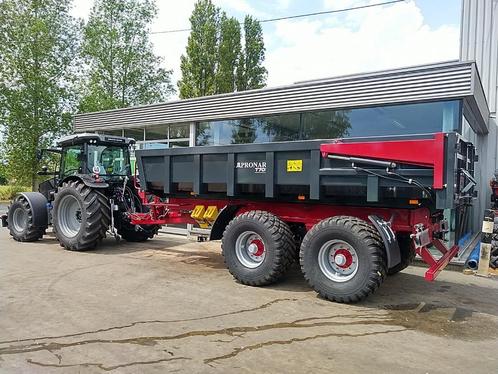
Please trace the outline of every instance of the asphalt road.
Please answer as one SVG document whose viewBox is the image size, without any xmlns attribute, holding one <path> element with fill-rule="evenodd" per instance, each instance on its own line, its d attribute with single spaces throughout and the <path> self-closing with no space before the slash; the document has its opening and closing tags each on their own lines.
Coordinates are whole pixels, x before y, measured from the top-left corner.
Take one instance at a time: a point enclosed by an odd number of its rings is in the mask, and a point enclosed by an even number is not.
<svg viewBox="0 0 498 374">
<path fill-rule="evenodd" d="M 434 284 L 423 281 L 423 268 L 411 268 L 389 279 L 368 301 L 354 305 L 336 304 L 319 299 L 303 280 L 297 267 L 280 283 L 270 287 L 254 288 L 237 284 L 225 269 L 218 244 L 189 242 L 183 237 L 163 236 L 141 245 L 106 240 L 97 251 L 82 253 L 64 251 L 51 236 L 37 243 L 16 243 L 3 228 L 0 232 L 0 371 L 8 373 L 160 373 L 171 372 L 194 373 L 247 373 L 251 372 L 286 373 L 498 373 L 498 281 L 446 271 Z"/>
</svg>

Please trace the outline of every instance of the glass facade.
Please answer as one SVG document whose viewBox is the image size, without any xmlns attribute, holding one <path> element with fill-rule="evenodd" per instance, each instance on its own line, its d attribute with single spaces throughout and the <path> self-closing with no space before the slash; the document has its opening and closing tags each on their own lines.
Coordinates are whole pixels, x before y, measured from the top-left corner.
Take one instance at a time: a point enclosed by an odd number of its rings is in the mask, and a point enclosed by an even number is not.
<svg viewBox="0 0 498 374">
<path fill-rule="evenodd" d="M 331 110 L 290 114 L 283 114 L 265 117 L 203 122 L 198 123 L 196 129 L 196 145 L 220 145 L 302 140 L 395 135 L 418 134 L 461 130 L 461 104 L 459 100 L 450 101 L 397 105 L 362 108 L 346 110 Z"/>
<path fill-rule="evenodd" d="M 173 147 L 188 147 L 190 143 L 190 123 L 183 123 L 179 124 L 171 124 L 157 125 L 145 127 L 133 128 L 129 128 L 122 130 L 109 130 L 99 131 L 99 133 L 110 135 L 131 137 L 130 138 L 135 138 L 138 149 L 153 149 Z"/>
</svg>

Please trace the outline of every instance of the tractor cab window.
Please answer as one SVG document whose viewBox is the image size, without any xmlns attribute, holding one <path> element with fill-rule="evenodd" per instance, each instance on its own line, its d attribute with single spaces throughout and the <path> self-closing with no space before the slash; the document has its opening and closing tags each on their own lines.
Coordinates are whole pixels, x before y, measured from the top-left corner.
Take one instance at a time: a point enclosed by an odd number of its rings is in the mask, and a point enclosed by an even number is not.
<svg viewBox="0 0 498 374">
<path fill-rule="evenodd" d="M 73 175 L 81 172 L 81 165 L 83 148 L 80 144 L 76 146 L 71 146 L 64 149 L 61 161 L 62 163 L 61 165 L 62 177 Z"/>
<path fill-rule="evenodd" d="M 130 175 L 129 152 L 127 147 L 98 145 L 88 145 L 88 168 L 92 171 L 98 166 L 100 175 L 114 175 L 112 176 L 121 175 Z"/>
</svg>

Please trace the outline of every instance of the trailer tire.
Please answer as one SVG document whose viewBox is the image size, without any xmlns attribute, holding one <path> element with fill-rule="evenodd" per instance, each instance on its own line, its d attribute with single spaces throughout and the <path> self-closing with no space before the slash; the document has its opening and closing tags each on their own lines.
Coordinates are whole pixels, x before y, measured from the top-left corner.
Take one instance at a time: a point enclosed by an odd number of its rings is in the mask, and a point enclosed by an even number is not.
<svg viewBox="0 0 498 374">
<path fill-rule="evenodd" d="M 312 288 L 322 297 L 329 300 L 346 303 L 357 302 L 364 299 L 378 288 L 386 277 L 387 270 L 385 249 L 382 239 L 373 226 L 366 222 L 357 218 L 348 216 L 337 216 L 330 218 L 324 219 L 312 227 L 303 240 L 300 252 L 300 258 L 301 268 L 305 278 Z"/>
<path fill-rule="evenodd" d="M 292 264 L 295 251 L 295 245 L 293 235 L 288 225 L 273 214 L 263 211 L 250 211 L 235 217 L 227 226 L 222 237 L 222 252 L 226 266 L 232 275 L 242 284 L 254 286 L 263 286 L 277 282 Z"/>
<path fill-rule="evenodd" d="M 412 263 L 415 258 L 416 254 L 415 250 L 413 246 L 412 240 L 408 234 L 405 235 L 399 234 L 397 238 L 400 250 L 401 262 L 397 265 L 392 268 L 388 269 L 387 273 L 389 276 L 394 275 L 400 272 L 406 268 Z"/>
<path fill-rule="evenodd" d="M 33 208 L 25 197 L 21 195 L 15 200 L 13 202 L 8 211 L 8 226 L 10 234 L 14 240 L 21 242 L 33 242 L 42 238 L 45 233 L 46 227 L 35 227 L 33 220 Z M 40 214 L 48 214 L 46 212 L 37 212 Z"/>
<path fill-rule="evenodd" d="M 53 223 L 55 236 L 62 246 L 68 250 L 77 251 L 81 251 L 93 249 L 105 238 L 110 222 L 110 206 L 106 196 L 100 192 L 85 185 L 82 181 L 76 180 L 71 180 L 64 183 L 58 190 L 55 196 L 53 207 Z"/>
</svg>

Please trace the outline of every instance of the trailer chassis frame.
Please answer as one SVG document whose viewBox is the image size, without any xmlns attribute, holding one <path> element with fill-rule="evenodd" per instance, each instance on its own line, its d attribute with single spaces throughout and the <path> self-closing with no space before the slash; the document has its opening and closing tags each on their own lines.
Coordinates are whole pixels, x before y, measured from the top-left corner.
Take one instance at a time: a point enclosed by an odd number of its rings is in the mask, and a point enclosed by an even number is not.
<svg viewBox="0 0 498 374">
<path fill-rule="evenodd" d="M 417 253 L 429 267 L 425 274 L 425 280 L 434 281 L 439 273 L 459 251 L 459 246 L 455 244 L 449 249 L 444 242 L 444 236 L 447 231 L 444 221 L 439 214 L 432 215 L 428 208 L 420 207 L 412 209 L 402 208 L 395 208 L 346 206 L 301 202 L 257 201 L 237 199 L 206 199 L 195 196 L 189 197 L 172 197 L 163 202 L 159 197 L 138 189 L 142 204 L 148 208 L 148 213 L 128 213 L 131 224 L 136 225 L 160 225 L 189 223 L 194 224 L 199 222 L 190 216 L 196 206 L 214 206 L 220 211 L 231 207 L 234 217 L 249 211 L 260 210 L 272 213 L 287 223 L 302 224 L 309 230 L 316 224 L 326 218 L 341 215 L 357 217 L 368 222 L 372 221 L 371 216 L 377 217 L 385 222 L 392 230 L 396 234 L 402 233 L 411 235 Z M 431 245 L 443 254 L 440 259 L 434 258 L 429 249 Z M 379 231 L 383 237 L 383 233 Z"/>
</svg>

